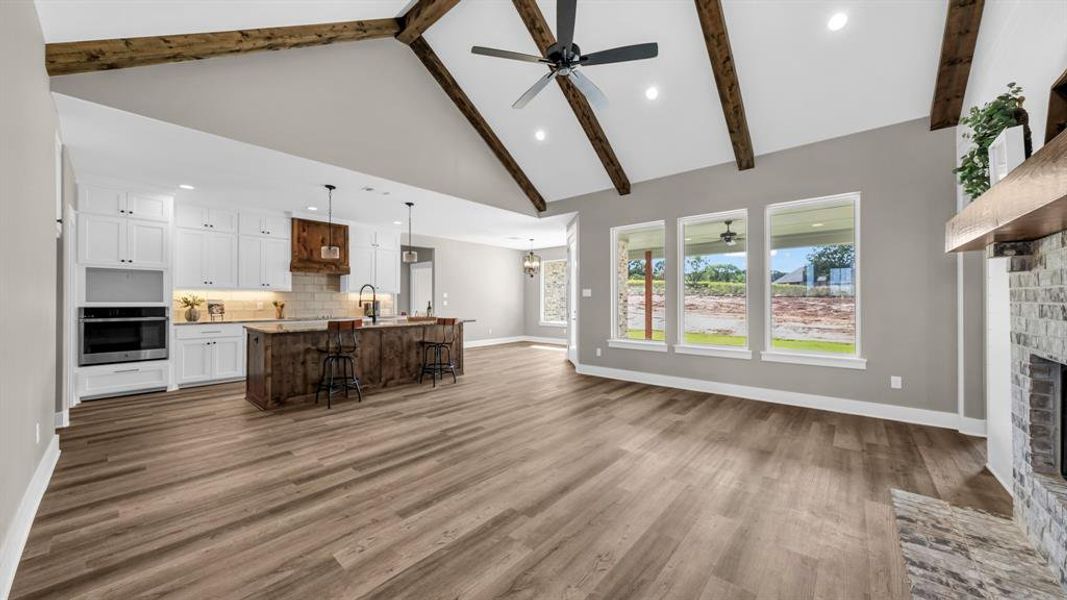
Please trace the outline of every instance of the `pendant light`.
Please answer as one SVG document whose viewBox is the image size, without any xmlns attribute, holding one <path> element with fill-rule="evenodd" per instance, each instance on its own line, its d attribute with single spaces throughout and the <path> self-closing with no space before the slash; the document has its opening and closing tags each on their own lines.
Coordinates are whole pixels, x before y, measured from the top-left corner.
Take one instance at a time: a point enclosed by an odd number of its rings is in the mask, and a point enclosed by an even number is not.
<svg viewBox="0 0 1067 600">
<path fill-rule="evenodd" d="M 408 209 L 408 250 L 405 250 L 402 254 L 402 262 L 408 264 L 418 262 L 418 255 L 416 251 L 412 249 L 412 209 L 415 203 L 411 202 L 404 202 Z"/>
<path fill-rule="evenodd" d="M 532 278 L 538 274 L 541 264 L 541 257 L 535 254 L 533 250 L 533 245 L 534 239 L 530 238 L 530 250 L 528 254 L 523 257 L 523 270 L 528 276 Z"/>
<path fill-rule="evenodd" d="M 320 247 L 320 255 L 323 260 L 340 260 L 340 248 L 333 243 L 332 232 L 333 234 L 332 219 L 332 194 L 336 187 L 327 183 L 324 187 L 328 190 L 328 244 Z"/>
</svg>

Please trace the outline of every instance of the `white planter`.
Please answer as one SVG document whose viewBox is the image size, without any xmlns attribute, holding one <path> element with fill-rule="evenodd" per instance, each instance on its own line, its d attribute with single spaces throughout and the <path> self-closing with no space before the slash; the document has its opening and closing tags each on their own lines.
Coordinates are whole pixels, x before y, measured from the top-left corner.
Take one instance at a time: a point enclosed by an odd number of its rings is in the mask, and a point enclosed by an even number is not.
<svg viewBox="0 0 1067 600">
<path fill-rule="evenodd" d="M 994 185 L 1006 177 L 1011 171 L 1025 161 L 1024 125 L 1017 126 L 1008 128 L 1001 132 L 988 148 L 989 164 L 989 174 L 990 186 Z"/>
</svg>

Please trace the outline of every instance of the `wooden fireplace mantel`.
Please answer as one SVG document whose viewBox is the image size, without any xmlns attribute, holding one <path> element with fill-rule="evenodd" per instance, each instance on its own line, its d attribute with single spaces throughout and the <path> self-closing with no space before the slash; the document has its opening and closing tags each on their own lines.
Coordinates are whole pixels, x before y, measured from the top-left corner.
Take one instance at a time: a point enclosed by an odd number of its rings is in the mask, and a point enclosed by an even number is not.
<svg viewBox="0 0 1067 600">
<path fill-rule="evenodd" d="M 1067 229 L 1067 132 L 1062 132 L 1035 153 L 1027 160 L 961 211 L 946 224 L 946 252 L 980 250 L 993 243 L 1034 240 Z"/>
</svg>

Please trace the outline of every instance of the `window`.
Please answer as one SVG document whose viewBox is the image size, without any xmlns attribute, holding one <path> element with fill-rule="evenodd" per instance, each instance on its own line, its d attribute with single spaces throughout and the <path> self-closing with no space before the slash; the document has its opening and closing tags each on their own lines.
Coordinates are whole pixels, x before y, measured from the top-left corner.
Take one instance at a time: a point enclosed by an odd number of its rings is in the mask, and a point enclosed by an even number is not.
<svg viewBox="0 0 1067 600">
<path fill-rule="evenodd" d="M 685 353 L 751 358 L 748 348 L 747 301 L 748 264 L 747 259 L 747 211 L 741 210 L 679 219 L 679 254 L 683 259 L 679 267 L 679 280 L 681 287 L 679 311 L 680 319 L 679 343 L 675 351 Z"/>
<path fill-rule="evenodd" d="M 612 331 L 610 345 L 616 347 L 645 348 L 666 351 L 665 338 L 665 284 L 666 262 L 664 252 L 664 221 L 612 228 L 612 263 L 614 271 L 612 298 Z"/>
<path fill-rule="evenodd" d="M 771 205 L 767 209 L 769 284 L 767 342 L 764 359 L 864 369 L 866 362 L 856 358 L 859 354 L 859 193 Z M 814 357 L 809 359 L 797 359 L 796 355 Z"/>
<path fill-rule="evenodd" d="M 540 282 L 540 324 L 547 326 L 565 326 L 567 311 L 567 260 L 549 260 L 542 262 Z"/>
</svg>

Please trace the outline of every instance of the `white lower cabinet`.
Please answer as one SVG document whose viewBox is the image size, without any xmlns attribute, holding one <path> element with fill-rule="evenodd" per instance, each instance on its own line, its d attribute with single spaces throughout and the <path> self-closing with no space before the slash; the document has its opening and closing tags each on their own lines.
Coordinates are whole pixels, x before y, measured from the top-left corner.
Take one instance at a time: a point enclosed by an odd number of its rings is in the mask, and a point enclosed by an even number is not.
<svg viewBox="0 0 1067 600">
<path fill-rule="evenodd" d="M 243 325 L 232 324 L 176 325 L 176 352 L 175 373 L 178 386 L 183 386 L 237 379 L 245 377 L 245 334 Z"/>
<path fill-rule="evenodd" d="M 169 380 L 169 362 L 164 360 L 81 367 L 77 370 L 77 392 L 80 400 L 143 392 L 156 389 L 167 389 Z"/>
</svg>

